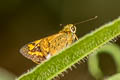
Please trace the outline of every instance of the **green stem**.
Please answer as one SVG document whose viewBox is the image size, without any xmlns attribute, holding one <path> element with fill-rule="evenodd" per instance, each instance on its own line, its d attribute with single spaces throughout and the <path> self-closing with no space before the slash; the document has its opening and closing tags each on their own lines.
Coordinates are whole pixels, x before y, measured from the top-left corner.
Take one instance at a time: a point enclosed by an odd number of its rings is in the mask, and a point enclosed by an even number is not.
<svg viewBox="0 0 120 80">
<path fill-rule="evenodd" d="M 27 74 L 24 74 L 17 79 L 20 80 L 50 80 L 55 77 L 62 72 L 63 72 L 68 68 L 69 68 L 76 63 L 85 57 L 93 52 L 97 49 L 105 44 L 119 35 L 120 35 L 120 18 L 117 19 L 110 23 L 105 25 L 101 26 L 102 27 L 98 29 L 93 32 L 90 33 L 86 35 L 80 39 L 71 46 L 70 47 L 65 49 L 58 54 L 58 55 L 51 57 L 52 58 L 40 64 L 32 70 L 31 71 L 26 73 Z"/>
<path fill-rule="evenodd" d="M 102 48 L 97 51 L 93 53 L 94 54 L 90 56 L 88 60 L 88 67 L 90 72 L 92 76 L 96 78 L 96 80 L 104 78 L 103 72 L 101 71 L 99 63 L 99 57 L 98 59 L 99 54 L 103 54 L 101 53 L 106 52 L 106 54 L 112 55 L 111 56 L 114 60 L 116 64 L 118 74 L 119 72 L 120 74 L 120 60 L 119 62 L 120 56 L 120 51 L 119 46 L 118 46 L 114 44 L 108 44 L 110 45 L 106 45 L 102 47 Z"/>
</svg>

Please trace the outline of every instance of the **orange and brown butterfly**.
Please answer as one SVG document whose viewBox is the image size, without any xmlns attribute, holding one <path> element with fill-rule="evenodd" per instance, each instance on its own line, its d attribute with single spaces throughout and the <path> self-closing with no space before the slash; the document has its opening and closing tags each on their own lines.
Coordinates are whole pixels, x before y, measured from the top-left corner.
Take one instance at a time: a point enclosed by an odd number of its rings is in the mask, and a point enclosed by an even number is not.
<svg viewBox="0 0 120 80">
<path fill-rule="evenodd" d="M 32 60 L 34 62 L 38 64 L 45 60 L 49 59 L 49 58 L 59 52 L 64 48 L 65 48 L 69 45 L 70 45 L 76 41 L 77 39 L 78 41 L 78 39 L 75 33 L 76 33 L 76 26 L 75 26 L 76 24 L 69 24 L 65 26 L 64 27 L 61 31 L 60 31 L 57 33 L 47 37 L 43 38 L 39 40 L 34 41 L 28 44 L 27 44 L 20 49 L 20 53 L 27 58 Z M 81 23 L 91 20 L 90 18 L 89 20 L 88 20 L 81 22 L 80 23 Z M 78 22 L 77 25 L 78 24 L 79 24 Z"/>
<path fill-rule="evenodd" d="M 37 40 L 28 44 L 27 44 L 20 49 L 20 53 L 29 59 L 31 59 L 33 62 L 38 63 L 38 64 L 54 55 L 60 51 L 64 48 L 71 44 L 76 40 L 78 40 L 78 39 L 75 33 L 76 33 L 76 28 L 73 24 L 69 24 L 65 26 L 64 27 L 64 28 L 56 34 L 54 34 L 50 36 L 43 38 L 39 40 Z"/>
</svg>

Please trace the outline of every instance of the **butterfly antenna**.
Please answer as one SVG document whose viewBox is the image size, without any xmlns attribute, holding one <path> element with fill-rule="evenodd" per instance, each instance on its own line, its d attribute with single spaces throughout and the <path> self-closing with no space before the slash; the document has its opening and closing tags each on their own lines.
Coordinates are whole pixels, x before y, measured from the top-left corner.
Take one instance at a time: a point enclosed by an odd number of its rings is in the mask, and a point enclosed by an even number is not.
<svg viewBox="0 0 120 80">
<path fill-rule="evenodd" d="M 95 16 L 95 17 L 82 21 L 74 24 L 72 25 L 76 25 L 87 22 L 98 18 L 98 16 Z"/>
</svg>

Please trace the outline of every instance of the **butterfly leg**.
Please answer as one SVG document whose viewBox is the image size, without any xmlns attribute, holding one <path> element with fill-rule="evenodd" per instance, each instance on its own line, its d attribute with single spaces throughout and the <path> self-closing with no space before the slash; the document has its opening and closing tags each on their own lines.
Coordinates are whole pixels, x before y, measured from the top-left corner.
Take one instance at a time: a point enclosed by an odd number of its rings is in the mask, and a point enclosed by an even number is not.
<svg viewBox="0 0 120 80">
<path fill-rule="evenodd" d="M 75 33 L 75 39 L 78 40 L 78 38 Z"/>
</svg>

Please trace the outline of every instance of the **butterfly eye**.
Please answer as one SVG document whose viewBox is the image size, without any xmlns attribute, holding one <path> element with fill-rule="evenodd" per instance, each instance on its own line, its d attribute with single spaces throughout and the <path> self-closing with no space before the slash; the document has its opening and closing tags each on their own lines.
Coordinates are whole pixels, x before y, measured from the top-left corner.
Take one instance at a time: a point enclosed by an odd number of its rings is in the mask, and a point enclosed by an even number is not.
<svg viewBox="0 0 120 80">
<path fill-rule="evenodd" d="M 76 28 L 77 27 L 73 26 L 71 27 L 70 28 L 72 33 L 75 33 L 76 32 Z"/>
</svg>

